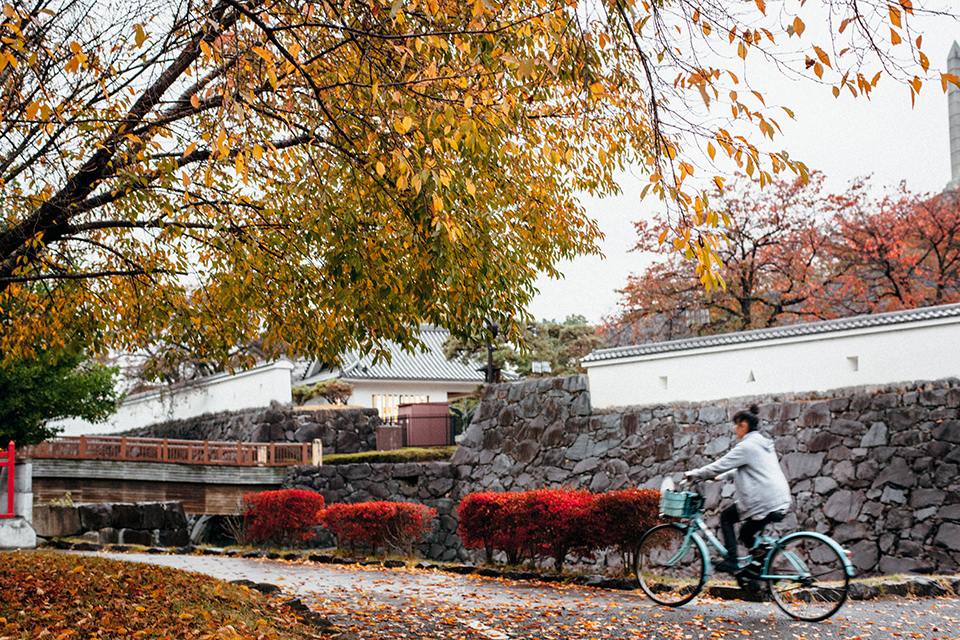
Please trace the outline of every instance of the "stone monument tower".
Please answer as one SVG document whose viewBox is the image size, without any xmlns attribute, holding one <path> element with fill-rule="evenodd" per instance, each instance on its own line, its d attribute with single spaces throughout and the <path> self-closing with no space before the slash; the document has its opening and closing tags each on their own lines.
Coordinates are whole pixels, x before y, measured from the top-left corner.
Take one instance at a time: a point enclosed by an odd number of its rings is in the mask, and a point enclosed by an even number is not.
<svg viewBox="0 0 960 640">
<path fill-rule="evenodd" d="M 960 88 L 950 83 L 947 92 L 951 167 L 952 177 L 947 186 L 947 190 L 960 188 Z M 960 77 L 960 45 L 955 41 L 947 58 L 947 72 Z"/>
</svg>

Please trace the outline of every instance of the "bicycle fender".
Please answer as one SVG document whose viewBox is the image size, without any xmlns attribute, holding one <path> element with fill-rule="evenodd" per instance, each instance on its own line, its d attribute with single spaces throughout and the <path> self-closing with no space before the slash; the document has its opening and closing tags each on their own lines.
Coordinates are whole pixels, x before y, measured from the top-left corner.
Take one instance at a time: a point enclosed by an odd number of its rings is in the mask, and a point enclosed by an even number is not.
<svg viewBox="0 0 960 640">
<path fill-rule="evenodd" d="M 844 565 L 844 569 L 848 577 L 854 577 L 855 573 L 846 549 L 830 537 L 820 533 L 811 531 L 802 531 L 786 535 L 778 540 L 778 544 L 786 544 L 796 537 L 807 536 L 816 538 L 826 543 L 834 549 L 842 559 Z"/>
</svg>

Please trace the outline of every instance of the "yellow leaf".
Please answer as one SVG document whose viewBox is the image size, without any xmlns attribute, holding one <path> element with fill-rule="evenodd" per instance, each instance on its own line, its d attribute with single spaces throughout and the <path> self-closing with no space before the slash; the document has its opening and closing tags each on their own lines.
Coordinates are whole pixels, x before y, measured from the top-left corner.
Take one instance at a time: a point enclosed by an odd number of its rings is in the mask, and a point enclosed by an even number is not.
<svg viewBox="0 0 960 640">
<path fill-rule="evenodd" d="M 464 98 L 463 104 L 466 110 L 470 110 L 474 103 L 473 97 L 468 93 Z"/>
<path fill-rule="evenodd" d="M 261 160 L 263 155 L 263 148 L 258 144 L 253 147 L 252 151 L 253 155 L 256 160 Z"/>
<path fill-rule="evenodd" d="M 801 36 L 804 30 L 805 30 L 805 26 L 801 19 L 797 15 L 794 19 L 792 24 L 794 32 L 797 36 Z"/>
<path fill-rule="evenodd" d="M 274 62 L 274 57 L 270 52 L 263 48 L 259 46 L 254 46 L 250 49 L 260 57 L 269 62 Z"/>
<path fill-rule="evenodd" d="M 738 45 L 738 55 L 741 59 L 745 59 L 747 56 L 747 49 L 742 40 Z"/>
<path fill-rule="evenodd" d="M 469 195 L 474 196 L 476 192 L 476 189 L 474 183 L 468 177 L 465 181 L 466 188 Z"/>
<path fill-rule="evenodd" d="M 712 143 L 708 143 L 707 149 L 709 155 L 712 161 L 715 158 L 716 150 L 713 144 Z"/>
<path fill-rule="evenodd" d="M 902 28 L 901 17 L 901 13 L 899 8 L 892 4 L 888 6 L 889 11 L 890 21 L 894 26 L 898 28 Z"/>
<path fill-rule="evenodd" d="M 919 58 L 922 69 L 926 72 L 929 70 L 930 63 L 928 58 L 923 52 L 919 52 Z"/>
<path fill-rule="evenodd" d="M 25 115 L 27 120 L 32 120 L 37 113 L 40 106 L 39 102 L 34 101 L 28 104 Z"/>
<path fill-rule="evenodd" d="M 954 74 L 944 73 L 940 73 L 943 92 L 947 92 L 949 84 L 953 84 L 959 88 L 960 88 L 960 77 Z"/>
<path fill-rule="evenodd" d="M 199 45 L 201 50 L 203 54 L 211 58 L 213 55 L 212 49 L 206 41 L 201 40 Z"/>
<path fill-rule="evenodd" d="M 901 36 L 893 29 L 891 28 L 890 33 L 891 31 L 891 43 L 894 45 L 901 44 L 902 40 Z"/>
<path fill-rule="evenodd" d="M 816 54 L 822 63 L 828 67 L 832 67 L 829 61 L 829 57 L 824 50 L 817 46 L 814 46 L 814 50 Z"/>
<path fill-rule="evenodd" d="M 814 66 L 814 72 L 817 76 L 817 77 L 822 79 L 823 73 L 823 67 L 821 63 L 817 62 Z"/>
<path fill-rule="evenodd" d="M 70 44 L 70 48 L 73 53 L 76 54 L 80 53 L 82 49 L 82 47 L 79 42 L 73 41 Z"/>
<path fill-rule="evenodd" d="M 198 144 L 197 142 L 193 142 L 185 149 L 183 153 L 183 157 L 187 157 L 188 156 L 197 148 Z"/>
<path fill-rule="evenodd" d="M 765 10 L 765 4 L 764 0 L 755 0 L 757 7 L 760 11 L 762 13 L 765 15 L 766 11 Z"/>
<path fill-rule="evenodd" d="M 381 162 L 379 160 L 376 164 L 376 171 L 378 175 L 382 177 L 385 173 L 386 169 L 385 165 Z"/>
<path fill-rule="evenodd" d="M 669 229 L 664 229 L 662 233 L 660 235 L 658 241 L 661 246 L 665 241 L 668 234 Z"/>
<path fill-rule="evenodd" d="M 916 93 L 920 92 L 922 86 L 922 82 L 919 77 L 915 76 L 911 82 L 909 83 Z"/>
<path fill-rule="evenodd" d="M 135 32 L 135 40 L 137 48 L 141 47 L 148 37 L 143 28 L 141 24 L 137 24 L 134 28 Z"/>
<path fill-rule="evenodd" d="M 191 96 L 190 101 L 191 104 L 194 108 L 199 109 L 200 107 L 200 102 L 199 97 L 195 94 Z"/>
<path fill-rule="evenodd" d="M 840 94 L 840 90 L 839 87 L 835 87 L 837 86 L 833 87 L 832 92 L 835 98 L 838 98 Z"/>
</svg>

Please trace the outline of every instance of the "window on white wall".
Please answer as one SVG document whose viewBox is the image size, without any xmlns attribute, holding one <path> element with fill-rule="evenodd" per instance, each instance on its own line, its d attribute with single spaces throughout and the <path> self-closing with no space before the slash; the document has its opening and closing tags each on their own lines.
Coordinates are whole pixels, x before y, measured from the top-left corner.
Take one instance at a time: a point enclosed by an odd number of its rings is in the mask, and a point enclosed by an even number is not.
<svg viewBox="0 0 960 640">
<path fill-rule="evenodd" d="M 668 377 L 666 376 L 660 376 L 659 379 L 661 388 L 666 389 L 668 388 Z"/>
<path fill-rule="evenodd" d="M 849 367 L 851 372 L 857 372 L 859 369 L 858 356 L 854 356 L 852 357 L 848 357 L 847 359 Z"/>
</svg>

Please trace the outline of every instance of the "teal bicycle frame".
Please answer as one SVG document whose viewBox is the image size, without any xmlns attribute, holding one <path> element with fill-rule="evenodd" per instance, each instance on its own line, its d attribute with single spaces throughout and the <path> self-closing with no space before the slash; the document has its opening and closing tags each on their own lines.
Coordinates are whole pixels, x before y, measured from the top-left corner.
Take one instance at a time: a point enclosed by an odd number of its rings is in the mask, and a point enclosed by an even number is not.
<svg viewBox="0 0 960 640">
<path fill-rule="evenodd" d="M 769 549 L 765 555 L 761 574 L 752 577 L 759 580 L 768 580 L 785 579 L 799 581 L 810 572 L 804 563 L 793 554 L 785 551 L 785 545 L 798 536 L 809 536 L 819 539 L 833 548 L 841 558 L 844 564 L 844 570 L 848 577 L 854 577 L 854 570 L 849 558 L 849 553 L 831 538 L 820 533 L 809 531 L 799 531 L 778 539 L 765 535 L 758 535 L 754 547 L 762 543 L 768 543 Z M 684 543 L 676 556 L 666 564 L 674 564 L 688 552 L 690 543 L 698 546 L 702 556 L 711 561 L 706 563 L 706 578 L 712 572 L 712 558 L 704 539 L 714 548 L 721 557 L 726 557 L 727 549 L 707 526 L 698 511 L 685 526 L 686 530 Z M 796 575 L 770 574 L 769 563 L 773 553 L 778 550 L 787 558 L 796 570 Z M 752 554 L 738 558 L 739 564 L 753 559 Z"/>
</svg>

